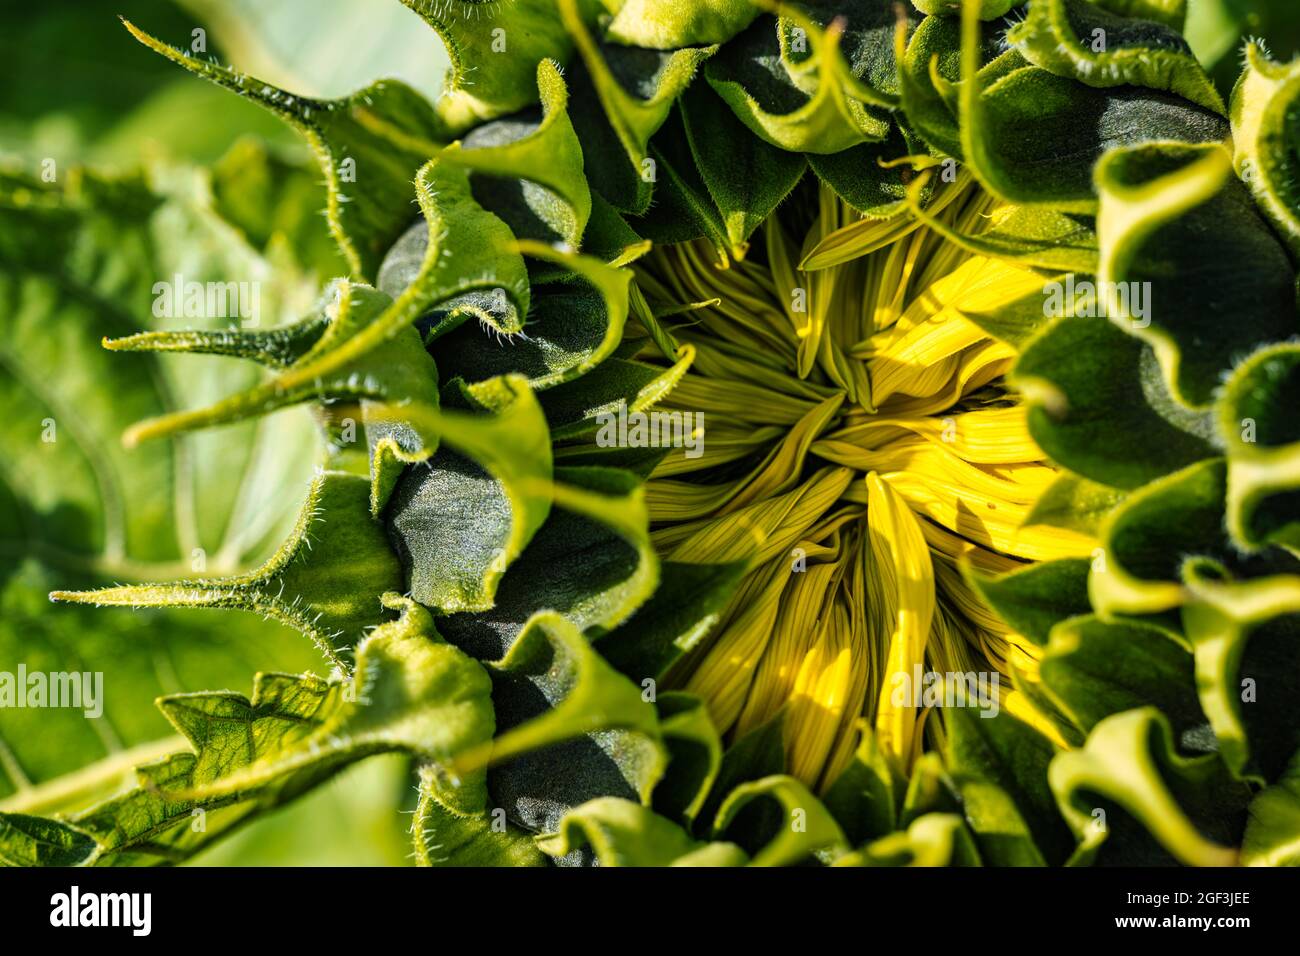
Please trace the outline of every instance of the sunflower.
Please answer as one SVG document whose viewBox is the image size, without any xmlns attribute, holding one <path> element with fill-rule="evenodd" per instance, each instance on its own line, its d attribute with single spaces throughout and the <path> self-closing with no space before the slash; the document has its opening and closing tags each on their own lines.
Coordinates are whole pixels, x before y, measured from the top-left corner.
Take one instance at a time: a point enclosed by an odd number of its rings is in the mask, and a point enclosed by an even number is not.
<svg viewBox="0 0 1300 956">
<path fill-rule="evenodd" d="M 863 717 L 892 756 L 908 767 L 923 748 L 929 709 L 892 703 L 916 665 L 941 674 L 996 673 L 1014 689 L 1016 670 L 1034 670 L 1039 651 L 990 612 L 963 576 L 963 565 L 989 575 L 1010 572 L 1031 562 L 1091 554 L 1095 539 L 1067 529 L 1033 527 L 1032 506 L 1058 474 L 1029 435 L 1023 399 L 1005 383 L 1016 353 L 963 315 L 994 310 L 1044 285 L 1034 272 L 968 253 L 917 220 L 867 221 L 823 184 L 784 206 L 762 226 L 762 254 L 719 268 L 714 249 L 702 239 L 657 250 L 637 265 L 637 281 L 651 302 L 701 303 L 676 338 L 694 349 L 694 363 L 659 407 L 668 412 L 704 414 L 703 454 L 675 453 L 656 467 L 646 487 L 653 542 L 664 560 L 753 562 L 707 644 L 675 670 L 672 683 L 703 698 L 718 729 L 741 737 L 785 711 L 790 772 L 811 786 L 829 787 L 851 759 Z M 935 201 L 952 228 L 973 233 L 1002 212 L 986 193 L 963 181 Z M 1012 689 L 1002 703 L 1014 713 L 1033 715 Z M 929 722 L 931 744 L 941 746 L 942 724 Z M 817 267 L 830 248 L 837 264 Z"/>
<path fill-rule="evenodd" d="M 254 360 L 268 370 L 266 382 L 204 408 L 174 411 L 132 427 L 132 443 L 255 418 L 292 403 L 312 406 L 323 437 L 320 468 L 290 539 L 260 568 L 234 575 L 55 591 L 56 600 L 124 606 L 203 606 L 251 610 L 297 628 L 320 648 L 331 676 L 259 674 L 251 699 L 221 691 L 164 697 L 159 704 L 190 747 L 140 769 L 134 789 L 91 773 L 96 801 L 7 804 L 8 856 L 78 862 L 193 852 L 222 832 L 184 833 L 193 808 L 256 813 L 377 752 L 410 757 L 421 792 L 412 832 L 417 860 L 430 864 L 1047 864 L 1294 862 L 1298 731 L 1293 714 L 1300 609 L 1295 422 L 1297 204 L 1292 133 L 1298 74 L 1250 44 L 1243 76 L 1227 103 L 1182 36 L 1184 5 L 1169 0 L 787 4 L 724 0 L 520 0 L 507 4 L 407 2 L 448 43 L 453 70 L 436 104 L 389 80 L 338 101 L 304 99 L 129 29 L 156 52 L 271 109 L 307 136 L 327 180 L 329 225 L 347 269 L 298 320 L 267 330 L 151 331 L 107 342 L 113 350 L 203 352 Z M 103 235 L 67 224 L 112 213 L 124 201 L 102 184 L 74 202 L 47 189 L 73 251 Z"/>
</svg>

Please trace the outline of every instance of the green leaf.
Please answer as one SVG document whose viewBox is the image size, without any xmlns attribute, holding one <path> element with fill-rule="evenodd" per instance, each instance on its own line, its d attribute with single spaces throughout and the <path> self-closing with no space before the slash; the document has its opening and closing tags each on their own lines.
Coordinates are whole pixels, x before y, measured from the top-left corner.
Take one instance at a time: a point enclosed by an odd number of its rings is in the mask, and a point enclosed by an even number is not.
<svg viewBox="0 0 1300 956">
<path fill-rule="evenodd" d="M 1087 732 L 1109 716 L 1146 705 L 1155 705 L 1168 720 L 1181 740 L 1205 727 L 1205 719 L 1195 693 L 1193 661 L 1183 638 L 1159 626 L 1136 621 L 1106 622 L 1093 615 L 1083 615 L 1063 621 L 1054 628 L 1039 668 L 1041 680 L 1059 706 L 1063 707 L 1079 728 Z"/>
<path fill-rule="evenodd" d="M 775 210 L 800 180 L 805 168 L 805 159 L 771 146 L 750 134 L 723 100 L 704 83 L 696 83 L 689 88 L 679 101 L 686 135 L 695 164 L 723 223 L 730 253 L 736 259 L 743 258 L 751 235 Z"/>
<path fill-rule="evenodd" d="M 184 573 L 209 560 L 226 570 L 265 554 L 286 528 L 299 483 L 311 475 L 310 425 L 291 416 L 210 436 L 187 438 L 144 452 L 127 452 L 117 439 L 134 418 L 167 413 L 181 400 L 198 400 L 255 377 L 256 369 L 183 369 L 164 357 L 107 355 L 98 341 L 136 330 L 143 321 L 163 328 L 184 316 L 167 317 L 172 297 L 155 290 L 161 277 L 170 291 L 179 273 L 183 282 L 223 283 L 265 274 L 271 267 L 212 214 L 193 178 L 181 176 L 157 191 L 138 174 L 108 179 L 76 170 L 54 185 L 0 176 L 0 358 L 8 373 L 0 378 L 0 404 L 15 436 L 3 470 L 10 492 L 0 497 L 5 556 L 39 552 L 42 561 L 76 575 L 86 571 L 117 580 Z M 257 316 L 249 304 L 247 322 L 277 315 L 304 292 L 301 276 L 288 269 L 262 284 Z M 226 324 L 226 317 L 213 315 L 210 325 Z M 138 488 L 153 489 L 149 496 L 129 493 Z M 284 454 L 265 454 L 266 445 Z"/>
<path fill-rule="evenodd" d="M 1035 65 L 1093 87 L 1140 86 L 1174 93 L 1209 110 L 1225 114 L 1224 102 L 1194 57 L 1189 46 L 1175 28 L 1140 19 L 1133 20 L 1110 13 L 1082 0 L 1030 0 L 1027 17 L 1008 31 L 1008 41 Z"/>
<path fill-rule="evenodd" d="M 1045 525 L 1073 530 L 1095 535 L 1105 517 L 1124 499 L 1123 493 L 1118 490 L 1066 472 L 1058 476 L 1039 497 L 1025 522 L 1026 526 Z"/>
<path fill-rule="evenodd" d="M 622 796 L 648 806 L 654 786 L 663 775 L 666 760 L 655 710 L 637 686 L 611 668 L 573 624 L 555 612 L 543 611 L 532 617 L 501 660 L 488 666 L 494 681 L 493 699 L 501 732 L 494 742 L 462 756 L 456 765 L 465 772 L 492 763 L 488 786 L 493 797 L 515 821 L 537 832 L 553 833 L 567 809 L 602 795 Z"/>
<path fill-rule="evenodd" d="M 555 834 L 539 838 L 538 845 L 550 856 L 561 857 L 587 846 L 592 848 L 601 866 L 663 866 L 686 865 L 729 866 L 745 865 L 747 856 L 733 844 L 704 844 L 694 840 L 676 824 L 636 803 L 606 796 L 584 803 L 564 815 Z M 706 850 L 709 855 L 704 859 L 691 856 Z"/>
<path fill-rule="evenodd" d="M 726 42 L 750 24 L 762 9 L 751 0 L 698 0 L 692 3 L 682 3 L 677 0 L 624 0 L 606 29 L 606 39 L 631 46 L 667 50 L 683 47 Z"/>
<path fill-rule="evenodd" d="M 303 267 L 311 268 L 322 282 L 347 271 L 348 266 L 321 219 L 320 211 L 326 200 L 326 193 L 310 163 L 292 160 L 256 137 L 244 136 L 231 145 L 210 169 L 213 210 L 240 230 L 250 245 L 270 257 L 279 243 L 286 243 Z M 224 97 L 220 91 L 199 87 L 207 94 Z"/>
<path fill-rule="evenodd" d="M 1264 790 L 1255 797 L 1248 809 L 1249 817 L 1242 843 L 1241 864 L 1247 866 L 1300 866 L 1300 762 L 1293 759 L 1284 774 L 1275 785 Z"/>
<path fill-rule="evenodd" d="M 1054 626 L 1065 619 L 1089 610 L 1087 587 L 1089 559 L 1078 558 L 1040 562 L 996 577 L 978 574 L 967 562 L 961 567 L 966 580 L 976 592 L 1012 629 L 1040 646 L 1045 646 Z"/>
<path fill-rule="evenodd" d="M 0 813 L 0 865 L 29 867 L 38 866 L 70 867 L 84 864 L 92 858 L 96 848 L 95 839 L 73 827 L 52 820 L 19 814 Z"/>
<path fill-rule="evenodd" d="M 1108 717 L 1095 726 L 1082 749 L 1060 753 L 1053 759 L 1048 776 L 1061 812 L 1080 842 L 1072 861 L 1086 864 L 1101 854 L 1103 859 L 1118 865 L 1172 860 L 1192 866 L 1229 866 L 1237 862 L 1236 842 L 1240 835 L 1240 816 L 1249 792 L 1243 785 L 1232 782 L 1216 753 L 1184 758 L 1175 750 L 1168 720 L 1153 708 L 1141 708 Z"/>
<path fill-rule="evenodd" d="M 647 677 L 659 680 L 674 663 L 700 643 L 712 630 L 750 565 L 744 561 L 704 565 L 667 561 L 661 563 L 659 588 L 627 621 L 599 639 L 599 652 L 619 670 L 639 681 Z"/>
<path fill-rule="evenodd" d="M 1275 226 L 1294 256 L 1300 255 L 1300 161 L 1297 157 L 1294 112 L 1300 92 L 1300 62 L 1278 64 L 1270 61 L 1261 43 L 1249 42 L 1245 49 L 1245 68 L 1231 95 L 1231 113 L 1235 169 L 1254 196 L 1259 208 Z"/>
<path fill-rule="evenodd" d="M 355 277 L 373 280 L 384 252 L 396 241 L 409 219 L 410 182 L 429 154 L 422 144 L 444 138 L 444 127 L 421 96 L 399 81 L 381 81 L 340 100 L 321 100 L 291 94 L 252 76 L 193 57 L 145 33 L 126 20 L 126 28 L 144 45 L 193 73 L 252 100 L 285 120 L 306 138 L 320 165 L 328 191 L 327 217 L 332 232 Z"/>
<path fill-rule="evenodd" d="M 548 59 L 537 63 L 537 85 L 541 106 L 540 119 L 530 111 L 478 126 L 462 140 L 462 149 L 443 152 L 441 156 L 472 171 L 475 199 L 507 223 L 517 238 L 566 243 L 577 249 L 591 212 L 591 194 L 583 170 L 583 151 L 567 112 L 568 92 L 558 66 Z"/>
<path fill-rule="evenodd" d="M 367 629 L 384 619 L 377 596 L 401 587 L 401 568 L 380 525 L 369 514 L 369 482 L 357 475 L 326 470 L 313 481 L 294 530 L 273 557 L 258 570 L 222 578 L 198 578 L 162 583 L 127 585 L 79 591 L 53 591 L 50 599 L 101 606 L 230 608 L 255 613 L 293 627 L 309 638 L 329 660 L 343 665 L 342 656 Z"/>
<path fill-rule="evenodd" d="M 185 369 L 166 355 L 111 356 L 99 346 L 100 338 L 124 334 L 145 321 L 163 327 L 173 320 L 152 311 L 159 278 L 223 283 L 265 274 L 269 265 L 213 214 L 196 177 L 161 169 L 152 185 L 138 174 L 113 179 L 69 169 L 56 185 L 0 176 L 0 404 L 7 450 L 0 472 L 0 656 L 4 669 L 101 675 L 104 689 L 84 709 L 1 707 L 0 712 L 0 811 L 43 815 L 92 802 L 131 784 L 133 765 L 160 757 L 179 746 L 173 730 L 151 704 L 155 697 L 196 687 L 243 686 L 255 670 L 303 670 L 321 664 L 318 652 L 280 625 L 248 616 L 170 610 L 123 614 L 49 603 L 49 591 L 206 573 L 234 574 L 265 557 L 293 524 L 293 512 L 311 471 L 313 428 L 306 416 L 283 416 L 127 452 L 118 439 L 132 419 L 168 412 L 182 398 L 198 400 L 247 381 L 256 369 Z M 264 317 L 279 313 L 300 293 L 301 276 L 287 264 L 260 289 Z"/>
<path fill-rule="evenodd" d="M 1070 834 L 1059 818 L 1047 780 L 1047 767 L 1057 750 L 1047 738 L 1007 712 L 978 711 L 968 706 L 950 709 L 945 725 L 948 735 L 947 765 L 961 797 L 964 817 L 974 834 L 982 858 L 991 865 L 1029 865 L 1058 864 L 1064 861 L 1074 847 Z"/>
<path fill-rule="evenodd" d="M 783 775 L 775 775 L 738 785 L 726 796 L 713 822 L 713 832 L 716 837 L 731 836 L 737 844 L 753 853 L 752 866 L 781 866 L 800 862 L 819 851 L 835 856 L 847 849 L 844 834 L 825 806 L 797 779 Z"/>
<path fill-rule="evenodd" d="M 716 47 L 691 47 L 665 52 L 598 43 L 584 24 L 576 0 L 559 0 L 559 10 L 587 69 L 574 79 L 574 119 L 586 156 L 586 171 L 592 186 L 617 208 L 642 214 L 649 206 L 655 175 L 648 151 L 649 140 L 666 120 L 676 98 L 687 88 L 700 64 L 714 53 Z"/>
<path fill-rule="evenodd" d="M 1227 449 L 1228 463 L 1227 519 L 1230 536 L 1242 547 L 1253 549 L 1273 543 L 1300 549 L 1300 497 L 1297 493 L 1300 473 L 1300 430 L 1295 416 L 1289 413 L 1300 401 L 1300 346 L 1284 343 L 1261 348 L 1235 369 L 1223 389 L 1218 405 L 1219 432 Z"/>
<path fill-rule="evenodd" d="M 1011 383 L 1024 394 L 1029 404 L 1028 423 L 1032 437 L 1052 460 L 1088 480 L 1123 490 L 1137 488 L 1155 479 L 1214 455 L 1213 424 L 1206 416 L 1191 413 L 1169 397 L 1160 368 L 1150 348 L 1112 323 L 1096 318 L 1069 315 L 1052 323 L 1025 346 L 1011 374 Z M 1096 375 L 1097 367 L 1108 368 L 1108 375 Z"/>
<path fill-rule="evenodd" d="M 396 750 L 422 757 L 435 767 L 445 793 L 459 784 L 444 770 L 454 755 L 481 745 L 492 736 L 493 721 L 489 678 L 479 665 L 438 638 L 428 613 L 408 600 L 389 594 L 385 606 L 401 612 L 401 619 L 380 626 L 357 647 L 357 670 L 350 683 L 328 682 L 311 675 L 258 674 L 251 699 L 228 691 L 176 695 L 159 699 L 159 706 L 192 748 L 138 768 L 139 787 L 71 815 L 70 823 L 94 839 L 96 847 L 86 862 L 109 862 L 121 857 L 153 862 L 182 860 L 233 825 L 304 792 L 347 764 L 371 755 Z"/>
<path fill-rule="evenodd" d="M 1224 565 L 1204 558 L 1186 561 L 1182 573 L 1193 597 L 1182 609 L 1183 626 L 1195 656 L 1196 684 L 1202 705 L 1217 738 L 1224 761 L 1235 774 L 1260 782 L 1275 779 L 1300 744 L 1300 735 L 1290 714 L 1300 683 L 1296 677 L 1300 657 L 1300 574 L 1268 575 L 1237 581 Z M 1291 562 L 1290 571 L 1300 570 Z"/>
<path fill-rule="evenodd" d="M 543 526 L 550 511 L 551 449 L 541 408 L 522 377 L 510 376 L 485 382 L 477 394 L 487 402 L 477 412 L 434 409 L 415 405 L 388 408 L 385 414 L 445 443 L 429 462 L 412 467 L 402 476 L 387 506 L 384 519 L 408 581 L 410 594 L 423 604 L 446 613 L 490 609 L 507 570 Z"/>
<path fill-rule="evenodd" d="M 972 6 L 964 19 L 963 82 L 960 88 L 962 155 L 982 184 L 996 197 L 1012 203 L 1050 203 L 1061 212 L 1093 212 L 1096 208 L 1092 167 L 1110 149 L 1169 139 L 1192 143 L 1220 142 L 1228 135 L 1225 121 L 1215 113 L 1168 93 L 1129 86 L 1098 90 L 1031 65 L 998 76 L 977 77 L 979 26 Z"/>
<path fill-rule="evenodd" d="M 1283 339 L 1295 333 L 1296 275 L 1283 247 L 1264 226 L 1245 189 L 1229 175 L 1228 151 L 1216 145 L 1159 144 L 1112 151 L 1097 166 L 1095 176 L 1101 199 L 1098 226 L 1102 255 L 1097 276 L 1107 292 L 1098 294 L 1111 321 L 1152 345 L 1174 398 L 1194 409 L 1208 405 L 1220 386 L 1224 371 L 1260 343 Z M 1240 322 L 1224 323 L 1216 317 L 1230 310 L 1243 316 Z"/>
<path fill-rule="evenodd" d="M 680 820 L 688 829 L 698 816 L 717 777 L 722 762 L 723 746 L 703 700 L 693 695 L 680 692 L 667 692 L 658 695 L 655 702 L 659 713 L 660 727 L 668 753 L 668 765 L 664 777 L 658 782 L 653 795 L 653 805 L 656 812 L 673 820 Z"/>
<path fill-rule="evenodd" d="M 896 773 L 887 756 L 879 746 L 869 726 L 863 725 L 861 736 L 852 760 L 823 795 L 823 802 L 843 829 L 850 844 L 859 845 L 868 840 L 883 837 L 893 832 L 897 822 L 897 808 L 905 781 Z"/>
</svg>

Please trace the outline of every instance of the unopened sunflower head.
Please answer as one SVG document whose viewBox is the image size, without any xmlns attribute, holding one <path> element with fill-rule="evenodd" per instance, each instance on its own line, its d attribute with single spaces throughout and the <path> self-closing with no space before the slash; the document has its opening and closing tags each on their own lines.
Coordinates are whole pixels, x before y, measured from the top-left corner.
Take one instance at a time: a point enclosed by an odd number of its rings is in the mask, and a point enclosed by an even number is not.
<svg viewBox="0 0 1300 956">
<path fill-rule="evenodd" d="M 1300 596 L 1296 320 L 1300 209 L 1293 135 L 1297 67 L 1271 63 L 1255 45 L 1228 104 L 1182 40 L 1183 5 L 1169 0 L 768 4 L 709 0 L 521 0 L 493 5 L 407 0 L 453 51 L 446 94 L 432 105 L 393 81 L 337 101 L 306 100 L 189 56 L 132 28 L 147 46 L 283 115 L 313 143 L 330 187 L 329 224 L 351 272 L 309 317 L 286 328 L 244 333 L 145 333 L 109 347 L 239 354 L 271 369 L 266 384 L 202 410 L 174 413 L 131 430 L 137 440 L 312 402 L 329 444 L 296 534 L 263 568 L 234 577 L 58 594 L 65 599 L 132 605 L 183 604 L 258 610 L 307 632 L 338 668 L 333 680 L 263 678 L 252 700 L 202 699 L 277 729 L 249 765 L 190 775 L 177 792 L 188 801 L 273 798 L 377 750 L 403 750 L 421 766 L 414 845 L 422 863 L 523 864 L 596 858 L 608 864 L 1235 862 L 1293 860 L 1300 727 L 1293 716 Z M 97 860 L 142 837 L 100 808 L 67 818 L 73 842 Z M 358 421 L 365 455 L 345 449 Z M 200 757 L 222 740 L 190 739 Z"/>
<path fill-rule="evenodd" d="M 675 453 L 658 465 L 646 487 L 654 544 L 664 559 L 707 563 L 747 559 L 750 569 L 707 643 L 674 670 L 673 682 L 703 697 L 719 730 L 741 737 L 784 712 L 791 772 L 810 786 L 829 787 L 850 762 L 864 717 L 884 749 L 906 768 L 922 750 L 929 707 L 921 706 L 921 674 L 982 675 L 1004 691 L 997 704 L 1035 720 L 1014 691 L 1014 667 L 1034 666 L 1038 650 L 988 610 L 964 576 L 964 567 L 986 574 L 1009 572 L 1035 561 L 1090 555 L 1096 541 L 1087 534 L 1030 522 L 1031 508 L 1058 474 L 1029 434 L 1024 401 L 1005 381 L 1016 351 L 971 320 L 1043 288 L 1043 278 L 1027 269 L 969 253 L 916 218 L 866 220 L 824 185 L 814 185 L 793 196 L 761 226 L 762 249 L 722 269 L 705 239 L 656 250 L 635 267 L 650 303 L 699 302 L 674 335 L 694 350 L 695 362 L 658 411 L 701 423 L 702 453 Z M 953 231 L 977 232 L 1004 210 L 967 179 L 942 189 L 931 208 Z M 929 724 L 931 745 L 942 745 L 942 717 Z"/>
</svg>

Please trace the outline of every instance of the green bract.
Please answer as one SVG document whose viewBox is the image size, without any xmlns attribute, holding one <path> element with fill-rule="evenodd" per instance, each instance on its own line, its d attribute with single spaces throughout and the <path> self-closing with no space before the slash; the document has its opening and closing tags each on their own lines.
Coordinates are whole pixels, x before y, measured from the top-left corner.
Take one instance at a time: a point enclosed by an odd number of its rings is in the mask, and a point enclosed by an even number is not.
<svg viewBox="0 0 1300 956">
<path fill-rule="evenodd" d="M 1257 42 L 1227 103 L 1183 39 L 1179 0 L 935 0 L 774 4 L 734 0 L 514 0 L 491 11 L 467 0 L 407 1 L 446 44 L 453 66 L 437 104 L 392 80 L 338 100 L 312 100 L 187 54 L 127 24 L 146 47 L 278 114 L 306 137 L 325 177 L 328 224 L 349 275 L 316 276 L 306 241 L 254 249 L 258 229 L 230 197 L 269 161 L 245 145 L 221 162 L 209 191 L 82 173 L 60 186 L 0 178 L 0 359 L 39 370 L 0 385 L 6 417 L 79 430 L 75 458 L 19 454 L 1 506 L 23 561 L 5 565 L 0 657 L 54 670 L 60 654 L 132 669 L 149 636 L 117 634 L 120 611 L 32 610 L 34 587 L 68 603 L 251 610 L 301 630 L 333 670 L 321 679 L 298 651 L 258 659 L 303 674 L 257 673 L 252 696 L 134 683 L 115 752 L 105 758 L 74 719 L 51 722 L 37 748 L 0 741 L 0 861 L 24 864 L 176 861 L 367 756 L 396 750 L 416 764 L 415 858 L 429 865 L 830 865 L 1295 864 L 1300 857 L 1300 359 L 1296 303 L 1300 226 L 1300 65 L 1274 63 Z M 910 758 L 866 719 L 829 779 L 808 778 L 788 744 L 813 718 L 790 709 L 720 729 L 710 700 L 680 689 L 720 626 L 765 603 L 757 566 L 808 544 L 785 516 L 867 500 L 820 431 L 893 394 L 857 360 L 887 347 L 878 335 L 842 349 L 818 282 L 879 282 L 861 260 L 926 228 L 963 256 L 1014 264 L 1028 291 L 959 308 L 1008 360 L 973 415 L 1023 402 L 1031 441 L 1056 469 L 1023 526 L 1096 542 L 1096 549 L 1013 568 L 924 562 L 923 573 L 979 596 L 967 614 L 1001 622 L 1027 649 L 1010 667 L 1021 706 L 931 715 Z M 662 448 L 613 446 L 597 437 L 610 412 L 714 407 L 725 400 L 690 375 L 741 369 L 744 430 L 716 432 L 712 482 L 679 481 L 669 506 L 646 481 L 676 475 Z M 209 273 L 270 275 L 275 321 L 255 330 L 148 328 L 151 284 L 205 234 L 224 257 Z M 307 404 L 325 441 L 295 527 L 247 518 L 240 471 L 279 506 L 308 476 L 261 473 L 253 435 L 290 427 L 268 411 Z M 41 387 L 60 359 L 78 366 L 77 388 L 169 351 L 253 360 L 187 358 L 199 378 L 98 403 Z M 662 280 L 663 252 L 693 241 L 681 269 L 710 271 L 751 325 L 729 341 L 689 281 Z M 172 654 L 214 657 L 217 681 L 265 635 L 253 626 L 216 655 L 188 635 Z M 732 277 L 751 259 L 765 262 L 779 313 Z M 689 522 L 714 513 L 735 516 L 736 540 L 719 543 Z M 967 188 L 988 198 L 991 216 L 958 216 L 949 205 Z M 1047 309 L 1037 279 L 1079 292 Z M 902 296 L 912 271 L 902 254 L 888 266 Z M 756 610 L 744 623 L 765 638 L 779 623 Z M 28 726 L 3 711 L 0 732 L 10 741 Z M 755 484 L 732 498 L 723 484 L 739 471 Z M 152 695 L 176 734 L 138 708 Z M 203 627 L 162 613 L 147 628 Z M 821 312 L 790 306 L 810 286 Z M 795 346 L 762 323 L 796 326 Z M 872 592 L 876 606 L 898 614 L 895 596 Z M 63 401 L 80 403 L 90 420 L 60 414 Z M 190 507 L 196 474 L 206 508 Z M 958 345 L 934 363 L 956 367 Z"/>
</svg>

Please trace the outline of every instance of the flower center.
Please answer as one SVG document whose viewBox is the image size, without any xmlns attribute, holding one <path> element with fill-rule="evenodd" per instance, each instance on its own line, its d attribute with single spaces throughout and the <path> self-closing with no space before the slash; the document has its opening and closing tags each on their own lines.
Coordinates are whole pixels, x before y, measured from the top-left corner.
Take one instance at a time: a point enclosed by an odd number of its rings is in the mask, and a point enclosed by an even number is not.
<svg viewBox="0 0 1300 956">
<path fill-rule="evenodd" d="M 745 260 L 720 269 L 704 240 L 656 249 L 638 267 L 638 284 L 654 307 L 689 302 L 690 310 L 674 319 L 673 335 L 695 350 L 695 362 L 658 409 L 703 414 L 704 439 L 690 455 L 675 450 L 658 465 L 647 488 L 655 546 L 665 560 L 693 563 L 745 561 L 749 572 L 709 636 L 670 676 L 674 684 L 703 696 L 718 727 L 735 739 L 781 716 L 790 771 L 814 787 L 833 781 L 852 756 L 865 721 L 884 750 L 905 767 L 942 739 L 942 719 L 929 719 L 931 708 L 954 705 L 951 693 L 929 702 L 918 685 L 1001 688 L 996 695 L 957 703 L 1022 711 L 1016 689 L 1037 673 L 1033 643 L 1010 631 L 979 600 L 963 572 L 1001 573 L 1037 560 L 1088 554 L 1095 543 L 1086 535 L 1029 523 L 1033 504 L 1057 474 L 1029 434 L 1023 403 L 1004 381 L 1016 354 L 969 317 L 1042 287 L 1042 280 L 1025 270 L 971 255 L 905 214 L 882 222 L 864 219 L 822 186 L 811 218 L 791 201 L 762 227 L 762 248 Z M 965 234 L 996 211 L 984 192 L 962 183 L 937 198 L 937 215 Z"/>
</svg>

